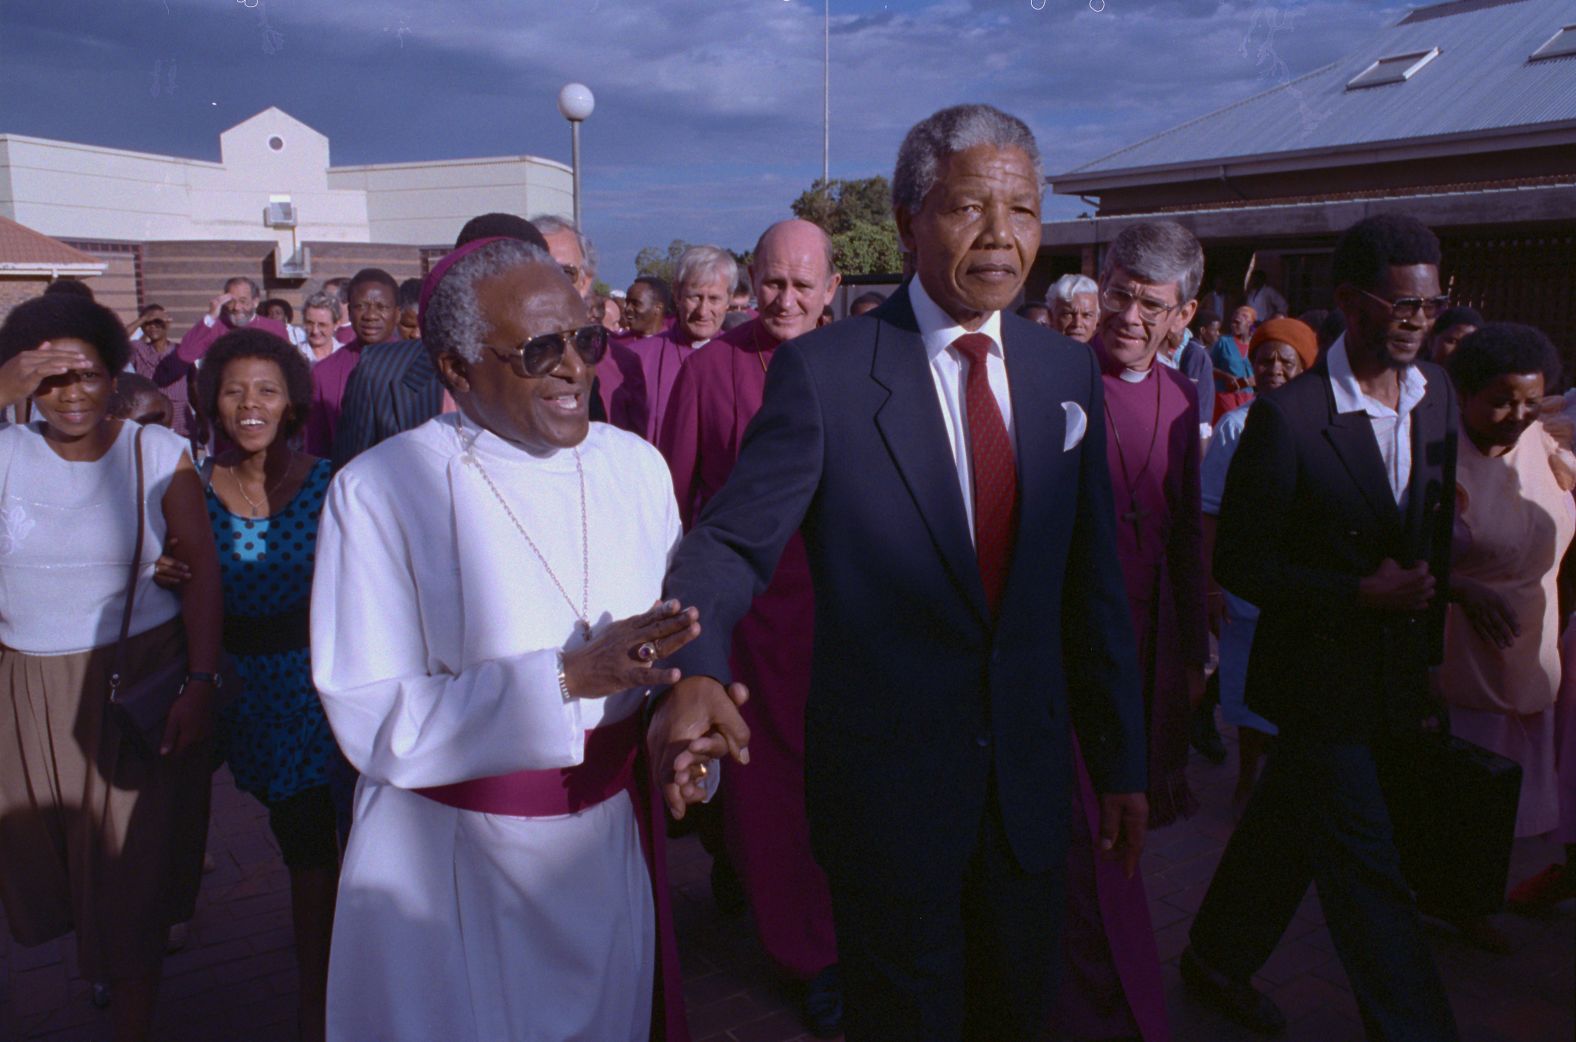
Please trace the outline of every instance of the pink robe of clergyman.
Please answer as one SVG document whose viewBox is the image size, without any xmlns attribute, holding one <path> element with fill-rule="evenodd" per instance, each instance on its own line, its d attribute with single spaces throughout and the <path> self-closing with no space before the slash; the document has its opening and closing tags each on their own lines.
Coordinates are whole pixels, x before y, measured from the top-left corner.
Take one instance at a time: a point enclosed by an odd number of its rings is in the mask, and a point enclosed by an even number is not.
<svg viewBox="0 0 1576 1042">
<path fill-rule="evenodd" d="M 813 591 L 804 545 L 796 534 L 786 547 L 771 582 L 734 631 L 731 664 L 735 679 L 748 686 L 752 695 L 741 711 L 751 731 L 749 768 L 730 771 L 723 803 L 725 839 L 751 908 L 763 949 L 786 973 L 807 981 L 838 960 L 827 880 L 811 854 L 804 798 L 804 725 L 813 638 Z M 746 426 L 761 405 L 766 369 L 775 350 L 755 320 L 740 326 L 689 355 L 674 382 L 658 445 L 673 474 L 681 518 L 687 530 L 726 481 L 736 461 Z"/>
<path fill-rule="evenodd" d="M 1095 342 L 1102 362 L 1108 420 L 1105 432 L 1117 519 L 1117 543 L 1145 680 L 1145 702 L 1150 742 L 1150 827 L 1168 824 L 1197 806 L 1185 779 L 1189 707 L 1184 666 L 1203 666 L 1208 654 L 1201 524 L 1197 393 L 1188 377 L 1163 365 L 1153 365 L 1143 381 L 1126 383 Z M 1147 1042 L 1164 1042 L 1170 1038 L 1157 952 L 1141 874 L 1126 880 L 1119 863 L 1096 856 L 1091 839 L 1098 831 L 1100 807 L 1075 737 L 1074 824 L 1069 844 L 1063 975 L 1051 1023 L 1061 1037 L 1084 1040 L 1136 1036 Z"/>
<path fill-rule="evenodd" d="M 1121 367 L 1105 357 L 1095 341 L 1103 363 L 1108 461 L 1117 518 L 1117 541 L 1145 683 L 1145 702 L 1150 738 L 1150 828 L 1162 827 L 1191 814 L 1197 805 L 1187 783 L 1189 705 L 1186 667 L 1203 668 L 1208 658 L 1205 572 L 1202 545 L 1200 462 L 1196 393 L 1190 379 L 1164 366 L 1154 365 L 1140 383 L 1123 380 Z"/>
<path fill-rule="evenodd" d="M 198 320 L 177 344 L 174 354 L 184 363 L 195 363 L 201 360 L 220 337 L 234 329 L 221 318 L 209 325 L 206 314 Z M 284 324 L 266 316 L 256 315 L 247 326 L 241 328 L 265 331 L 279 337 L 287 343 L 291 343 L 288 330 Z"/>
<path fill-rule="evenodd" d="M 343 399 L 351 374 L 359 362 L 365 345 L 356 337 L 312 366 L 312 398 L 304 429 L 304 450 L 311 455 L 327 459 L 332 456 L 335 429 L 342 410 Z"/>
<path fill-rule="evenodd" d="M 603 392 L 610 423 L 643 436 L 651 444 L 660 445 L 664 419 L 680 368 L 696 351 L 694 343 L 677 323 L 662 332 L 626 345 L 627 357 L 620 351 L 616 356 L 629 359 L 616 366 L 620 373 L 618 385 L 614 390 Z M 605 379 L 608 364 L 606 360 L 599 366 L 598 375 Z"/>
</svg>

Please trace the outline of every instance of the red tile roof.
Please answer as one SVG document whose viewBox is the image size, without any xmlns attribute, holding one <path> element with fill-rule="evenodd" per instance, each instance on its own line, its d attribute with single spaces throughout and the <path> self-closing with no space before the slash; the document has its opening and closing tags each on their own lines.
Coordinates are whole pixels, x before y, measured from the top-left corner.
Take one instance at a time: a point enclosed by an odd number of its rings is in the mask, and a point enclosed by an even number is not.
<svg viewBox="0 0 1576 1042">
<path fill-rule="evenodd" d="M 103 265 L 95 257 L 5 217 L 0 217 L 0 267 L 9 266 L 47 267 L 54 265 Z"/>
</svg>

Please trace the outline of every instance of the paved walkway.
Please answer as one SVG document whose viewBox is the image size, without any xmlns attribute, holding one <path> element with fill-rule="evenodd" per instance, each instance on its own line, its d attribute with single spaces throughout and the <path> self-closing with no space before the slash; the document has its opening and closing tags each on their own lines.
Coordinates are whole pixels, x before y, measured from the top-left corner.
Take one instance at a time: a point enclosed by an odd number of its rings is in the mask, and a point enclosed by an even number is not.
<svg viewBox="0 0 1576 1042">
<path fill-rule="evenodd" d="M 172 1042 L 288 1042 L 293 1039 L 295 972 L 291 943 L 287 877 L 268 833 L 263 811 L 221 772 L 216 778 L 210 849 L 218 868 L 207 877 L 187 948 L 168 958 L 156 1036 Z M 1576 1028 L 1576 901 L 1543 918 L 1502 917 L 1516 951 L 1500 958 L 1467 948 L 1442 927 L 1433 938 L 1466 1042 L 1571 1042 Z M 798 1024 L 790 993 L 777 981 L 754 941 L 746 919 L 720 919 L 709 897 L 707 857 L 692 838 L 675 843 L 670 856 L 692 1029 L 697 1042 L 788 1042 L 809 1038 Z M 1197 817 L 1151 836 L 1144 867 L 1176 1042 L 1235 1042 L 1252 1038 L 1183 996 L 1176 968 L 1188 927 L 1231 829 L 1227 807 L 1235 766 L 1213 767 L 1195 757 L 1191 774 L 1206 808 Z M 27 949 L 0 939 L 0 1040 L 94 1041 L 108 1037 L 106 1016 L 91 1007 L 69 942 Z M 1294 1042 L 1358 1042 L 1362 1037 L 1356 1008 L 1311 895 L 1261 978 L 1292 1021 L 1287 1037 Z M 1517 845 L 1511 878 L 1520 880 L 1558 857 L 1556 848 L 1538 840 Z"/>
</svg>

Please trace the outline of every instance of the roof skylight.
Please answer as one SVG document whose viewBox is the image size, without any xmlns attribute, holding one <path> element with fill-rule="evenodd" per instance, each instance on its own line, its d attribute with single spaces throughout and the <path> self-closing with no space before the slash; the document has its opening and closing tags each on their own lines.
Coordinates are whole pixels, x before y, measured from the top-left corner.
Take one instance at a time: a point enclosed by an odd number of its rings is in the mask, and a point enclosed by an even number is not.
<svg viewBox="0 0 1576 1042">
<path fill-rule="evenodd" d="M 1440 54 L 1439 47 L 1430 50 L 1384 57 L 1375 61 L 1347 83 L 1348 90 L 1405 82 Z"/>
<path fill-rule="evenodd" d="M 1533 61 L 1561 57 L 1576 56 L 1576 23 L 1562 28 L 1530 55 L 1529 60 Z"/>
</svg>

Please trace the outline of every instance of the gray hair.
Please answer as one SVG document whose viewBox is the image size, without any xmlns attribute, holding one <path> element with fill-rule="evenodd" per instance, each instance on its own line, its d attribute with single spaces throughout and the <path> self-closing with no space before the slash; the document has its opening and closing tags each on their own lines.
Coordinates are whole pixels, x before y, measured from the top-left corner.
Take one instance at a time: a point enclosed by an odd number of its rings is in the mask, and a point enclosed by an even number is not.
<svg viewBox="0 0 1576 1042">
<path fill-rule="evenodd" d="M 493 332 L 483 314 L 476 290 L 479 282 L 527 264 L 544 264 L 557 273 L 558 266 L 547 253 L 535 245 L 513 239 L 504 239 L 479 248 L 458 261 L 445 273 L 421 314 L 422 339 L 434 359 L 449 352 L 473 363 L 480 359 L 483 342 Z"/>
<path fill-rule="evenodd" d="M 338 322 L 341 314 L 340 302 L 336 295 L 319 291 L 309 296 L 303 305 L 302 314 L 304 318 L 307 309 L 320 309 L 329 311 L 333 321 Z"/>
<path fill-rule="evenodd" d="M 719 247 L 710 245 L 695 245 L 688 248 L 682 253 L 676 265 L 673 289 L 676 297 L 687 286 L 700 282 L 719 281 L 726 287 L 726 291 L 731 294 L 739 279 L 738 265 L 731 253 Z"/>
<path fill-rule="evenodd" d="M 1107 249 L 1101 268 L 1101 282 L 1106 281 L 1117 266 L 1135 278 L 1156 285 L 1174 283 L 1178 286 L 1180 303 L 1195 299 L 1202 279 L 1205 260 L 1203 249 L 1193 234 L 1175 221 L 1146 221 L 1130 225 L 1121 231 Z"/>
<path fill-rule="evenodd" d="M 226 280 L 223 287 L 225 292 L 229 292 L 231 287 L 238 284 L 245 284 L 250 290 L 252 297 L 261 301 L 262 291 L 258 283 L 249 277 L 243 276 L 235 276 Z"/>
<path fill-rule="evenodd" d="M 967 104 L 940 110 L 911 128 L 900 146 L 892 183 L 893 209 L 902 209 L 911 214 L 917 213 L 936 181 L 940 162 L 948 156 L 982 145 L 1019 149 L 1031 160 L 1036 186 L 1043 185 L 1043 163 L 1033 134 L 1021 120 L 992 106 L 981 104 Z"/>
<path fill-rule="evenodd" d="M 566 231 L 574 234 L 583 259 L 582 267 L 589 273 L 594 276 L 598 269 L 598 258 L 596 250 L 590 240 L 574 222 L 555 215 L 545 214 L 530 218 L 530 222 L 544 237 Z"/>
<path fill-rule="evenodd" d="M 1069 302 L 1077 295 L 1084 294 L 1099 296 L 1099 286 L 1092 278 L 1081 274 L 1067 274 L 1054 281 L 1045 293 L 1045 304 L 1050 305 L 1058 301 Z"/>
</svg>

